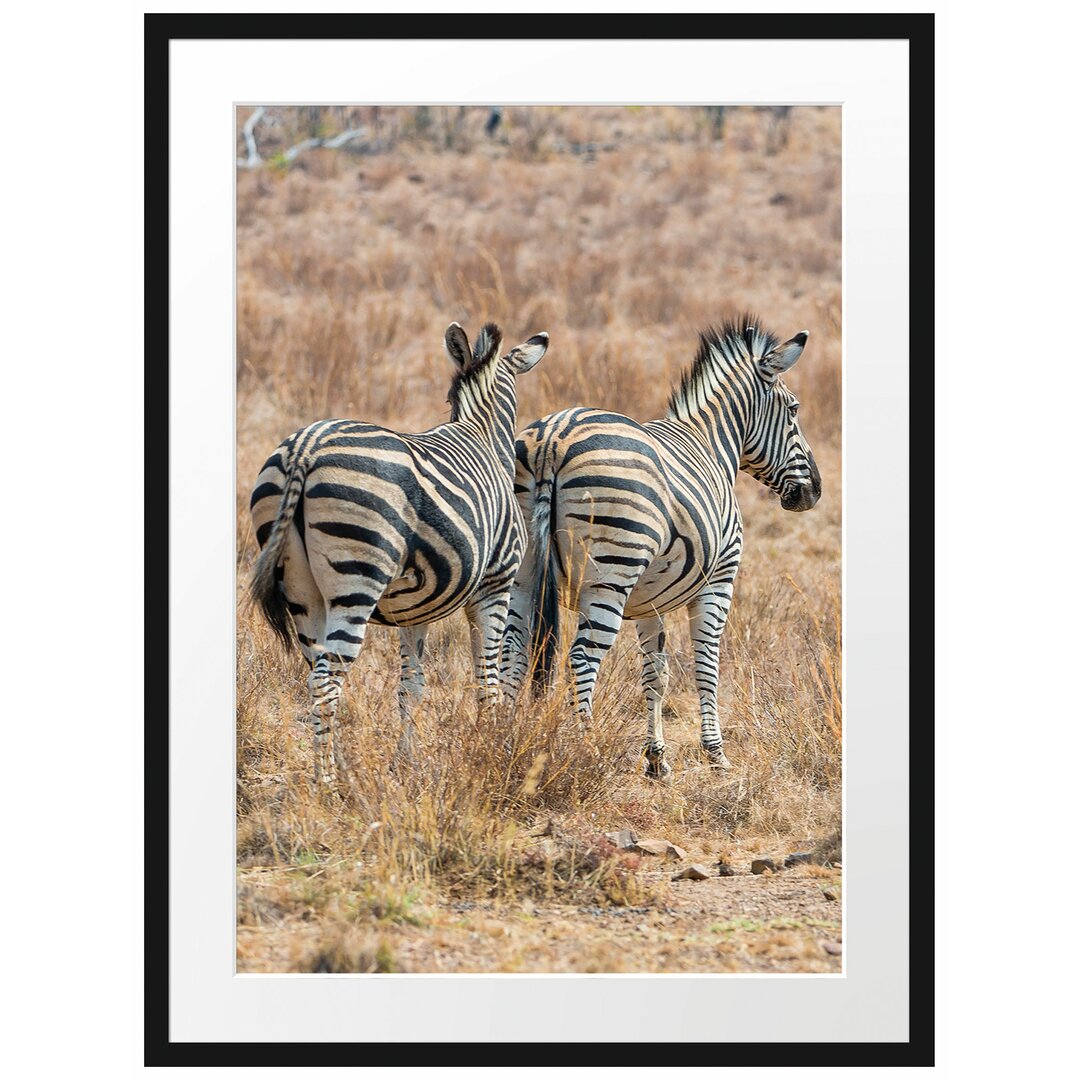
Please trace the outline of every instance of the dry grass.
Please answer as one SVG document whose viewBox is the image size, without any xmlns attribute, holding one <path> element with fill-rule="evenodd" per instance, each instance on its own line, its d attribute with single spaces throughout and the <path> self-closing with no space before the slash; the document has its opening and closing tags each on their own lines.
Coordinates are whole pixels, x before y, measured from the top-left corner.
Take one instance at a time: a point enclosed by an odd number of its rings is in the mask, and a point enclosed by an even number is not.
<svg viewBox="0 0 1080 1080">
<path fill-rule="evenodd" d="M 839 818 L 842 715 L 840 597 L 840 270 L 839 111 L 794 109 L 788 147 L 766 154 L 766 117 L 752 109 L 730 111 L 723 142 L 714 142 L 703 110 L 666 108 L 508 109 L 499 140 L 483 138 L 484 110 L 435 110 L 425 119 L 411 109 L 273 110 L 259 147 L 267 159 L 308 134 L 360 123 L 378 135 L 380 154 L 310 151 L 293 166 L 238 173 L 238 580 L 244 586 L 254 554 L 246 501 L 261 462 L 284 435 L 317 418 L 345 415 L 418 431 L 445 420 L 449 367 L 440 345 L 446 323 L 497 320 L 511 337 L 549 330 L 551 355 L 520 384 L 520 424 L 570 404 L 600 404 L 642 419 L 662 415 L 670 384 L 694 353 L 696 329 L 749 306 L 783 336 L 808 327 L 809 350 L 789 378 L 823 475 L 824 496 L 814 512 L 793 516 L 747 477 L 738 482 L 747 543 L 721 659 L 722 720 L 732 773 L 709 769 L 696 749 L 698 714 L 685 616 L 669 617 L 673 677 L 665 725 L 674 773 L 671 785 L 651 785 L 640 776 L 645 717 L 632 627 L 625 630 L 602 669 L 593 727 L 584 731 L 567 708 L 565 678 L 548 699 L 526 702 L 515 715 L 476 716 L 464 620 L 458 616 L 432 627 L 416 758 L 389 769 L 397 733 L 397 649 L 394 635 L 374 630 L 346 685 L 341 731 L 349 773 L 340 799 L 312 791 L 302 662 L 282 654 L 255 615 L 241 613 L 238 642 L 238 825 L 240 964 L 244 970 L 362 971 L 429 970 L 436 938 L 453 952 L 458 931 L 447 919 L 453 904 L 487 904 L 497 925 L 534 903 L 648 912 L 666 903 L 668 880 L 613 849 L 601 833 L 627 825 L 707 854 L 779 851 L 828 838 Z M 578 960 L 553 944 L 544 961 L 526 958 L 492 932 L 486 970 L 630 970 L 628 957 L 578 944 Z M 723 934 L 692 954 L 704 970 L 759 969 L 760 957 Z M 816 970 L 799 945 L 772 942 L 770 956 L 791 953 L 789 970 Z M 679 960 L 658 952 L 652 960 L 666 970 Z"/>
</svg>

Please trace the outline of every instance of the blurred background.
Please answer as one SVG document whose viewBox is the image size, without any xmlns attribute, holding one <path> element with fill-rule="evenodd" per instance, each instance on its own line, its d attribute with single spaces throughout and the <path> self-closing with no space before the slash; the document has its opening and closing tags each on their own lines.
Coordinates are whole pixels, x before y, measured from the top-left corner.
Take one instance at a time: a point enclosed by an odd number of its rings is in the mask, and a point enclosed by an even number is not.
<svg viewBox="0 0 1080 1080">
<path fill-rule="evenodd" d="M 495 319 L 516 342 L 543 328 L 552 335 L 552 352 L 535 377 L 521 382 L 521 416 L 528 419 L 571 404 L 596 402 L 644 419 L 662 415 L 670 383 L 694 355 L 697 329 L 747 307 L 783 338 L 804 327 L 812 331 L 809 352 L 788 381 L 803 396 L 805 425 L 817 441 L 838 436 L 840 420 L 841 189 L 839 108 L 541 107 L 430 107 L 309 107 L 264 109 L 252 130 L 259 162 L 237 170 L 239 391 L 241 418 L 278 414 L 283 434 L 324 415 L 371 418 L 419 431 L 444 419 L 449 367 L 442 362 L 441 333 L 455 319 L 472 334 L 484 319 Z M 254 110 L 237 111 L 238 161 L 249 162 L 243 127 Z M 335 149 L 317 145 L 347 136 Z M 241 423 L 241 448 L 251 428 Z"/>
</svg>

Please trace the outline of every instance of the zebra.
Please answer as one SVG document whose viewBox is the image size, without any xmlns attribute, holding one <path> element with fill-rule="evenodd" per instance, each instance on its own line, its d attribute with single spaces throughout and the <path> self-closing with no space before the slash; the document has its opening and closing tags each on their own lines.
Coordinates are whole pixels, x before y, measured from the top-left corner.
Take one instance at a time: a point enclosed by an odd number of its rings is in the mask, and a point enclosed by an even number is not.
<svg viewBox="0 0 1080 1080">
<path fill-rule="evenodd" d="M 748 314 L 700 333 L 697 355 L 670 398 L 667 417 L 640 424 L 626 416 L 595 408 L 571 408 L 542 417 L 521 431 L 516 444 L 515 491 L 530 527 L 530 550 L 513 588 L 499 669 L 510 699 L 517 698 L 530 666 L 538 683 L 550 682 L 557 640 L 560 589 L 580 617 L 569 655 L 578 712 L 589 718 L 599 666 L 625 618 L 636 621 L 647 707 L 646 774 L 654 779 L 668 775 L 661 707 L 669 681 L 663 615 L 682 607 L 688 610 L 701 715 L 701 743 L 713 765 L 729 769 L 717 712 L 719 649 L 742 551 L 742 521 L 733 486 L 740 468 L 779 494 L 782 507 L 795 512 L 812 509 L 821 495 L 820 473 L 797 418 L 799 402 L 779 377 L 796 363 L 809 337 L 805 330 L 782 343 Z"/>
<path fill-rule="evenodd" d="M 309 718 L 314 734 L 316 782 L 335 783 L 334 722 L 344 679 L 360 651 L 369 622 L 399 628 L 402 675 L 397 696 L 403 728 L 397 751 L 409 755 L 413 733 L 412 712 L 424 689 L 423 652 L 428 625 L 464 607 L 469 624 L 480 708 L 486 709 L 498 698 L 498 657 L 511 587 L 528 541 L 525 523 L 513 493 L 517 376 L 534 368 L 548 348 L 548 333 L 539 333 L 500 357 L 501 331 L 493 322 L 483 325 L 471 354 L 466 333 L 455 321 L 445 332 L 445 347 L 456 368 L 449 394 L 451 420 L 420 434 L 401 434 L 369 423 L 338 419 L 318 421 L 287 437 L 264 463 L 249 502 L 259 553 L 250 593 L 287 649 L 296 640 L 309 668 Z"/>
</svg>

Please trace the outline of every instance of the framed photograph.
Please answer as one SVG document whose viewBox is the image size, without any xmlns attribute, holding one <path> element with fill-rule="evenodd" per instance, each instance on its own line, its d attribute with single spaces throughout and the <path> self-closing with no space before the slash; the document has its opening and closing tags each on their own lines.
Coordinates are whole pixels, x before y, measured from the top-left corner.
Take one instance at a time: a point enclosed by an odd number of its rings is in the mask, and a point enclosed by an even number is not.
<svg viewBox="0 0 1080 1080">
<path fill-rule="evenodd" d="M 169 650 L 149 662 L 147 817 L 168 824 L 169 860 L 147 847 L 147 957 L 147 1064 L 310 1063 L 314 1044 L 345 1064 L 412 1041 L 441 1044 L 446 1064 L 473 1062 L 498 1043 L 601 1044 L 608 1064 L 676 1062 L 686 1044 L 723 1044 L 725 1064 L 783 1051 L 811 1064 L 932 1064 L 933 925 L 912 926 L 912 842 L 918 838 L 921 889 L 932 869 L 933 753 L 921 738 L 913 776 L 909 680 L 932 665 L 932 641 L 909 637 L 911 474 L 932 451 L 910 393 L 912 312 L 932 320 L 933 16 L 693 16 L 693 36 L 658 16 L 626 19 L 617 38 L 554 37 L 543 20 L 426 17 L 421 37 L 406 17 L 149 15 L 146 19 L 147 327 L 168 324 L 168 357 L 148 347 L 149 418 L 168 431 L 170 490 L 147 497 L 169 539 Z"/>
</svg>

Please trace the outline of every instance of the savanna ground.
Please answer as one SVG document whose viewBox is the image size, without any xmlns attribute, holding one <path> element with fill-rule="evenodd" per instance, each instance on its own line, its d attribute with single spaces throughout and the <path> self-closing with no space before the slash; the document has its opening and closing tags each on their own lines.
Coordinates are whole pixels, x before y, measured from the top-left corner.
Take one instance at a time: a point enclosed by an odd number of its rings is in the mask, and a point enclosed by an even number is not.
<svg viewBox="0 0 1080 1080">
<path fill-rule="evenodd" d="M 263 165 L 237 174 L 238 490 L 238 970 L 244 972 L 838 972 L 842 934 L 838 835 L 841 785 L 841 441 L 840 110 L 794 108 L 786 132 L 760 109 L 729 109 L 721 130 L 701 108 L 507 108 L 493 138 L 484 134 L 487 109 L 269 109 L 255 130 Z M 809 328 L 808 350 L 785 379 L 803 403 L 800 416 L 819 463 L 825 494 L 808 514 L 786 514 L 770 492 L 741 475 L 737 489 L 745 521 L 745 551 L 721 655 L 721 719 L 732 772 L 710 769 L 698 754 L 698 709 L 685 614 L 668 616 L 672 682 L 664 713 L 672 782 L 652 784 L 641 776 L 645 721 L 634 629 L 627 625 L 601 670 L 593 728 L 582 732 L 568 705 L 565 677 L 550 694 L 478 728 L 464 616 L 434 625 L 426 653 L 427 695 L 417 717 L 422 748 L 413 764 L 388 768 L 398 731 L 396 634 L 374 627 L 346 684 L 339 733 L 351 768 L 343 798 L 314 792 L 303 661 L 285 653 L 242 597 L 256 553 L 246 506 L 259 466 L 284 435 L 318 418 L 347 416 L 414 432 L 446 420 L 450 373 L 441 334 L 453 319 L 471 334 L 488 318 L 500 323 L 510 343 L 547 329 L 552 345 L 541 366 L 519 381 L 519 424 L 569 404 L 601 405 L 643 420 L 663 415 L 670 385 L 695 353 L 697 330 L 748 307 L 782 338 Z M 602 834 L 624 828 L 683 847 L 685 861 L 620 851 Z M 750 861 L 818 847 L 817 862 L 755 877 Z M 305 139 L 360 127 L 366 133 L 343 148 L 283 152 Z M 691 861 L 707 867 L 705 881 L 671 881 Z"/>
</svg>

